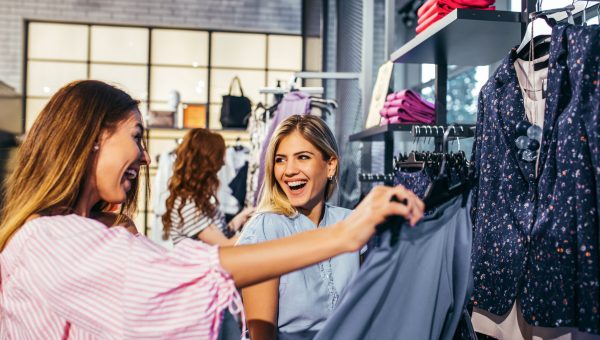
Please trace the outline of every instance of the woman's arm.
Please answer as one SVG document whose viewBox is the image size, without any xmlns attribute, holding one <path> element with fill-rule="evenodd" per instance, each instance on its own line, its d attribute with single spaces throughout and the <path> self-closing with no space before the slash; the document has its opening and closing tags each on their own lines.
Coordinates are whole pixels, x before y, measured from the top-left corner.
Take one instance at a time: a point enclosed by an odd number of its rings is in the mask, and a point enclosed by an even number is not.
<svg viewBox="0 0 600 340">
<path fill-rule="evenodd" d="M 393 187 L 385 187 L 381 186 L 374 188 L 346 219 L 327 228 L 321 228 L 305 232 L 289 237 L 258 244 L 220 248 L 220 260 L 222 267 L 232 275 L 237 286 L 241 288 L 281 276 L 281 275 L 313 264 L 346 252 L 356 251 L 366 243 L 373 234 L 377 225 L 385 221 L 386 217 L 392 215 L 399 215 L 404 217 L 413 225 L 423 216 L 424 204 L 410 191 L 401 186 Z M 406 200 L 405 204 L 391 201 L 394 196 L 400 201 Z"/>
<path fill-rule="evenodd" d="M 221 231 L 217 226 L 211 224 L 196 235 L 196 238 L 206 243 L 211 245 L 228 246 L 234 246 L 238 239 L 240 235 L 236 235 L 231 238 L 227 238 Z"/>
<path fill-rule="evenodd" d="M 250 339 L 275 340 L 276 336 L 278 308 L 279 286 L 279 278 L 269 280 L 243 289 L 242 294 L 250 338 Z"/>
</svg>

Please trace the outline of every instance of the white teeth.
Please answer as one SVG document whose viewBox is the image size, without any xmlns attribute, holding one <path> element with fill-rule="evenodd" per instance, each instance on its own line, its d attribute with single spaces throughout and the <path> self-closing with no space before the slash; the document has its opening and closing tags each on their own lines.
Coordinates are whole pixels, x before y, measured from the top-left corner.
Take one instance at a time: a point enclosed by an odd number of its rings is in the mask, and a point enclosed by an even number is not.
<svg viewBox="0 0 600 340">
<path fill-rule="evenodd" d="M 136 178 L 137 176 L 137 171 L 132 169 L 128 169 L 127 171 L 126 169 L 126 175 L 128 179 L 132 180 Z"/>
<path fill-rule="evenodd" d="M 293 182 L 288 182 L 288 185 L 292 187 L 298 186 L 306 183 L 306 181 L 295 181 Z"/>
</svg>

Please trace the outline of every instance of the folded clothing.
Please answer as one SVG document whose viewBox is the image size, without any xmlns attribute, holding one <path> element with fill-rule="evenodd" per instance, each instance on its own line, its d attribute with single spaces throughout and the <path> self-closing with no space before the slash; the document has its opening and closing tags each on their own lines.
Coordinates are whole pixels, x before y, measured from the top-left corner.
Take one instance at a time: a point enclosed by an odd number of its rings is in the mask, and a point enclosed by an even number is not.
<svg viewBox="0 0 600 340">
<path fill-rule="evenodd" d="M 435 105 L 421 98 L 417 92 L 410 90 L 404 90 L 399 92 L 393 93 L 387 96 L 387 100 L 384 104 L 384 108 L 380 112 L 381 116 L 388 119 L 386 123 L 403 123 L 432 124 L 435 120 Z M 392 118 L 397 118 L 392 121 L 389 120 Z"/>
<path fill-rule="evenodd" d="M 399 116 L 395 116 L 397 117 L 386 118 L 382 118 L 380 125 L 395 124 L 423 124 L 422 122 L 416 121 L 406 120 Z"/>
<path fill-rule="evenodd" d="M 494 2 L 494 0 L 428 0 L 424 5 L 419 8 L 418 12 L 418 25 L 416 29 L 416 33 L 420 33 L 455 9 L 460 8 L 467 8 L 483 10 L 495 10 L 495 6 L 491 6 Z"/>
</svg>

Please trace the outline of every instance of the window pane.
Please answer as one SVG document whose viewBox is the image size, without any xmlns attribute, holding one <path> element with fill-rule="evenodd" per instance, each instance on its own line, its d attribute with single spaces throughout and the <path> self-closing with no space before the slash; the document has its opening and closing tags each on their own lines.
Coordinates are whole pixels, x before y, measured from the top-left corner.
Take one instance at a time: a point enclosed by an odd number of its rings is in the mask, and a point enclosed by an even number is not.
<svg viewBox="0 0 600 340">
<path fill-rule="evenodd" d="M 87 79 L 87 65 L 84 63 L 47 62 L 46 62 L 28 61 L 27 82 L 27 96 L 35 96 L 50 97 L 61 87 L 74 80 Z"/>
<path fill-rule="evenodd" d="M 213 69 L 211 75 L 211 103 L 222 103 L 222 96 L 229 93 L 229 87 L 233 78 L 237 75 L 240 78 L 243 91 L 245 96 L 250 98 L 253 104 L 258 103 L 261 99 L 259 92 L 259 88 L 265 86 L 265 71 L 226 70 L 220 69 Z M 234 85 L 232 93 L 235 95 L 240 95 L 237 85 Z"/>
<path fill-rule="evenodd" d="M 222 129 L 222 126 L 220 122 L 220 118 L 221 104 L 210 104 L 209 124 L 209 128 L 214 130 L 218 130 Z"/>
<path fill-rule="evenodd" d="M 212 66 L 231 67 L 266 68 L 266 35 L 258 34 L 230 33 L 212 33 L 212 61 Z"/>
<path fill-rule="evenodd" d="M 318 72 L 322 70 L 322 42 L 320 38 L 313 38 L 307 37 L 305 40 L 305 69 L 308 71 L 316 71 Z"/>
<path fill-rule="evenodd" d="M 269 35 L 268 38 L 269 39 L 268 68 L 290 70 L 301 70 L 302 66 L 302 38 L 297 36 L 291 36 Z"/>
<path fill-rule="evenodd" d="M 62 24 L 40 23 L 30 23 L 28 35 L 28 58 L 80 61 L 86 61 L 88 52 L 88 26 L 84 25 Z"/>
<path fill-rule="evenodd" d="M 175 90 L 179 91 L 181 98 L 181 102 L 196 103 L 207 103 L 207 70 L 203 68 L 162 67 L 156 66 L 151 67 L 151 101 L 168 101 L 170 90 Z"/>
<path fill-rule="evenodd" d="M 186 30 L 177 30 L 155 29 L 152 32 L 152 64 L 178 65 L 198 67 L 199 66 L 208 66 L 208 33 Z"/>
<path fill-rule="evenodd" d="M 26 102 L 26 131 L 30 131 L 29 130 L 35 121 L 41 111 L 45 106 L 49 100 L 49 98 L 43 99 L 38 99 L 28 98 Z"/>
<path fill-rule="evenodd" d="M 95 64 L 90 64 L 90 78 L 104 81 L 114 85 L 122 89 L 129 94 L 135 99 L 140 100 L 147 100 L 147 66 L 141 66 L 115 65 Z"/>
<path fill-rule="evenodd" d="M 92 26 L 91 31 L 91 60 L 98 62 L 113 62 L 136 63 L 147 64 L 148 60 L 148 53 L 149 33 L 148 29 L 144 28 L 115 27 L 101 26 Z"/>
</svg>

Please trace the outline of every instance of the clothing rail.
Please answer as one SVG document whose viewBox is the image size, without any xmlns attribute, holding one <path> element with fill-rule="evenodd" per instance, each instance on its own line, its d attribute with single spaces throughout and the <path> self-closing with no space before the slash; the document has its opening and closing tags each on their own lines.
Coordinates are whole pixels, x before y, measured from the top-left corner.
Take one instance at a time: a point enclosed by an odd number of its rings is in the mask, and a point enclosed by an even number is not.
<svg viewBox="0 0 600 340">
<path fill-rule="evenodd" d="M 457 125 L 416 125 L 412 126 L 411 130 L 411 134 L 415 137 L 440 137 L 444 136 L 445 132 L 449 130 L 450 131 L 447 137 L 456 138 L 467 138 L 474 137 L 474 125 L 470 124 L 459 124 Z"/>
<path fill-rule="evenodd" d="M 360 73 L 346 72 L 297 72 L 293 75 L 295 79 L 337 79 L 341 80 L 345 79 L 350 80 L 356 79 L 360 79 Z"/>
<path fill-rule="evenodd" d="M 259 88 L 259 93 L 262 94 L 285 94 L 290 92 L 291 90 L 289 89 L 277 87 L 261 87 L 263 88 Z M 299 87 L 292 90 L 296 90 L 310 94 L 323 94 L 325 90 L 321 87 Z"/>
<path fill-rule="evenodd" d="M 358 175 L 360 183 L 361 182 L 393 182 L 394 178 L 394 174 L 389 174 L 367 173 L 361 173 Z"/>
</svg>

